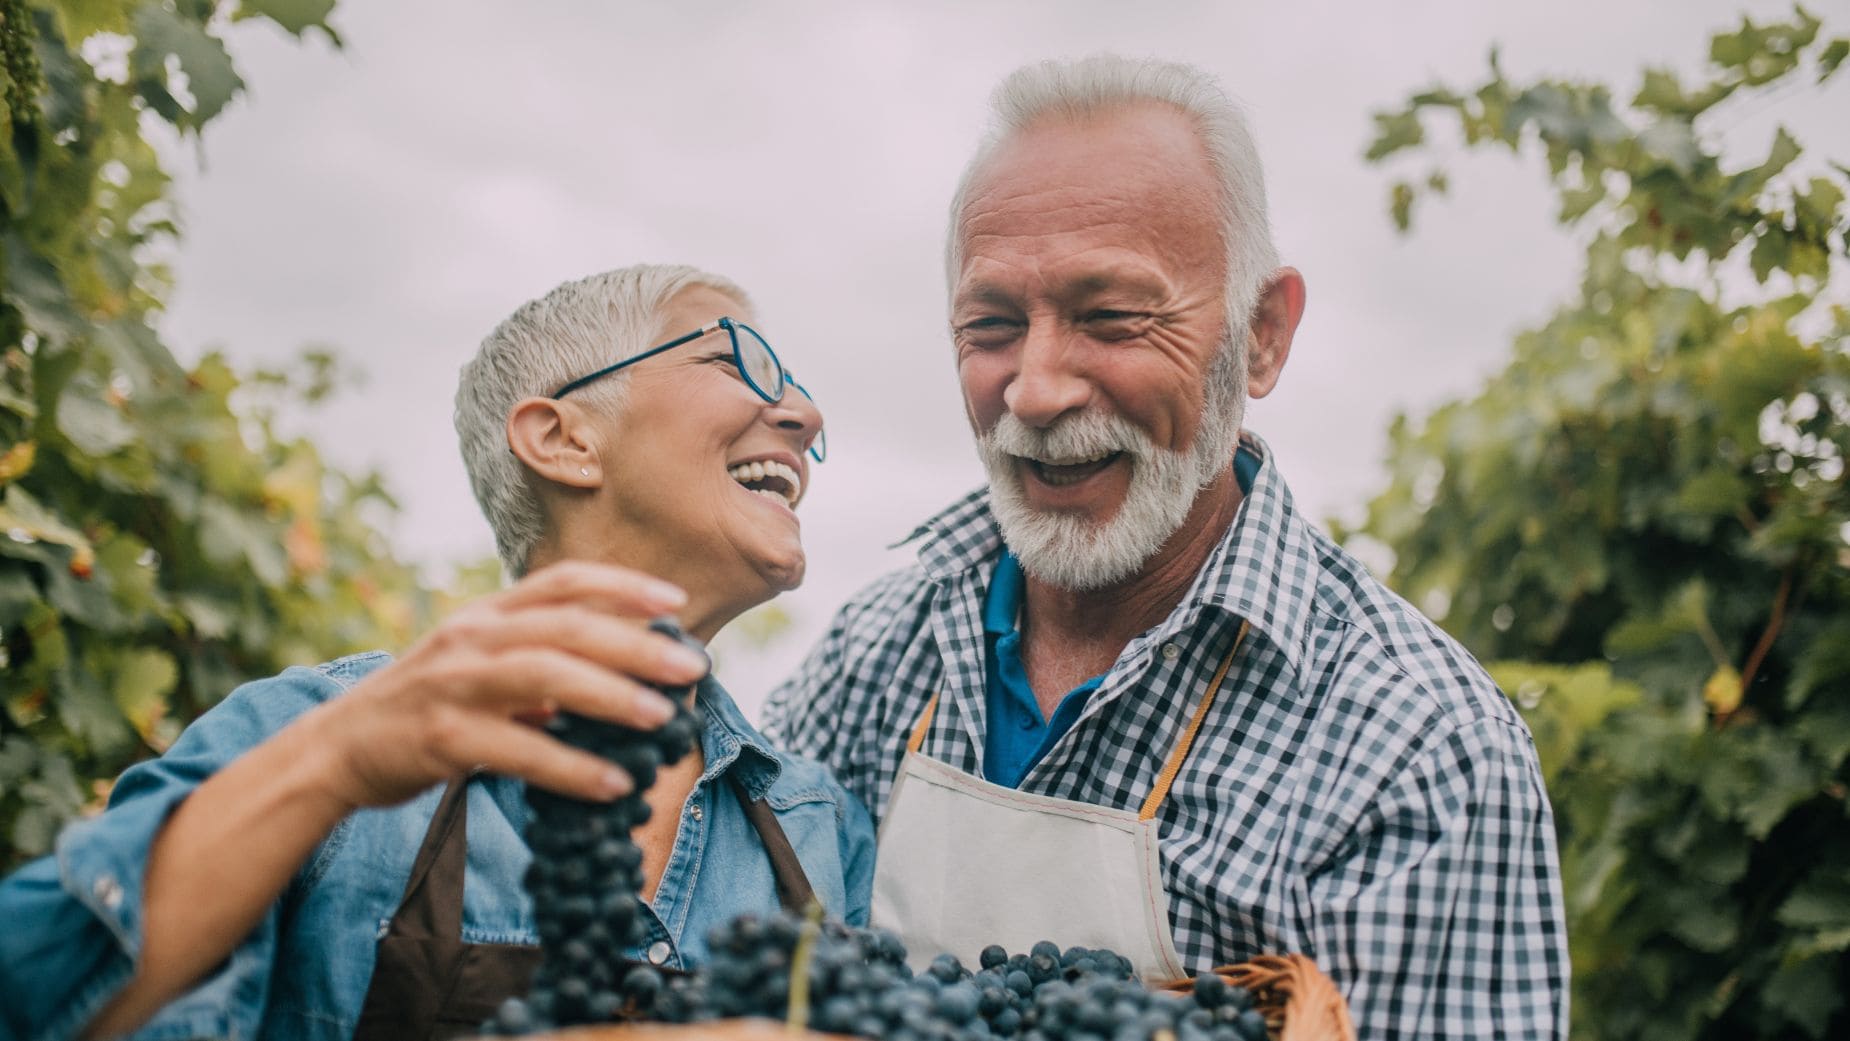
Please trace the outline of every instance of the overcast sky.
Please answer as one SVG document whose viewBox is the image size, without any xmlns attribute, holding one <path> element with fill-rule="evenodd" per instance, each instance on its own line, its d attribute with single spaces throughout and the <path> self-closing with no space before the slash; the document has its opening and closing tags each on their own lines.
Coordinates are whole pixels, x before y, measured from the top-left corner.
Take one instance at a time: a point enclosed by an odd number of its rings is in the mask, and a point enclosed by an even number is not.
<svg viewBox="0 0 1850 1041">
<path fill-rule="evenodd" d="M 1509 74 L 1605 78 L 1628 96 L 1644 63 L 1695 69 L 1711 30 L 1738 22 L 1741 10 L 1784 15 L 1786 4 L 1643 0 L 1537 3 L 1127 3 L 1113 2 L 601 3 L 584 0 L 499 4 L 347 0 L 333 17 L 347 48 L 293 42 L 266 24 L 242 24 L 229 34 L 250 92 L 207 131 L 201 164 L 188 151 L 174 162 L 186 227 L 166 334 L 183 359 L 219 348 L 241 365 L 276 364 L 306 344 L 331 344 L 366 381 L 299 423 L 340 466 L 380 468 L 405 507 L 391 528 L 400 554 L 433 565 L 492 554 L 492 538 L 468 491 L 450 420 L 457 368 L 502 316 L 561 281 L 641 261 L 692 263 L 731 276 L 756 297 L 765 334 L 820 401 L 832 449 L 801 511 L 811 562 L 806 586 L 782 600 L 796 631 L 766 653 L 728 649 L 722 677 L 751 712 L 856 587 L 907 558 L 883 548 L 982 479 L 957 395 L 945 320 L 941 253 L 947 197 L 984 124 L 988 90 L 1020 63 L 1105 49 L 1192 61 L 1212 71 L 1249 107 L 1266 169 L 1274 225 L 1283 257 L 1306 275 L 1310 303 L 1279 391 L 1250 410 L 1249 425 L 1267 438 L 1300 506 L 1314 517 L 1353 517 L 1378 487 L 1389 420 L 1469 391 L 1504 360 L 1512 332 L 1536 322 L 1574 286 L 1578 247 L 1554 227 L 1539 164 L 1490 155 L 1453 163 L 1453 199 L 1423 210 L 1413 239 L 1397 237 L 1384 212 L 1390 174 L 1361 162 L 1373 112 L 1437 81 L 1474 85 L 1494 42 Z M 1760 154 L 1780 122 L 1810 148 L 1850 160 L 1850 76 L 1827 93 L 1801 93 L 1727 117 L 1729 146 Z M 1850 27 L 1843 2 L 1814 5 L 1838 34 Z"/>
</svg>

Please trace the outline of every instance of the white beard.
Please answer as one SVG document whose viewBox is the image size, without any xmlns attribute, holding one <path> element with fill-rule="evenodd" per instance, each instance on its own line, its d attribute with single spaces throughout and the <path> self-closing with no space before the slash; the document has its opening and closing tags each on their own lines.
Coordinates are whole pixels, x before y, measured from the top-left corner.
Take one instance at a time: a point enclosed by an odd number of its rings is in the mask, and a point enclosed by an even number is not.
<svg viewBox="0 0 1850 1041">
<path fill-rule="evenodd" d="M 977 437 L 978 450 L 989 476 L 991 506 L 1007 544 L 1029 575 L 1057 588 L 1080 591 L 1109 587 L 1135 575 L 1180 528 L 1200 491 L 1231 465 L 1243 416 L 1243 387 L 1229 394 L 1226 384 L 1211 379 L 1200 427 L 1190 448 L 1179 452 L 1156 447 L 1142 430 L 1120 416 L 1097 412 L 1079 413 L 1044 429 L 1034 430 L 1006 411 L 991 430 Z M 1131 469 L 1130 484 L 1116 514 L 1100 524 L 1078 515 L 1035 511 L 1026 501 L 1020 458 L 1043 461 L 1091 458 L 1110 452 L 1123 452 Z"/>
</svg>

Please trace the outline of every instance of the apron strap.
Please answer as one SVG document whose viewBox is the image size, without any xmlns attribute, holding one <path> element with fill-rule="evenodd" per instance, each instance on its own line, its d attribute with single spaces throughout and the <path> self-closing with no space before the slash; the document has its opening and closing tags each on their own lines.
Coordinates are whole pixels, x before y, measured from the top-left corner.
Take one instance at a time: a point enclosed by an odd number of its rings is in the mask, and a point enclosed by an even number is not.
<svg viewBox="0 0 1850 1041">
<path fill-rule="evenodd" d="M 448 783 L 420 845 L 399 906 L 375 948 L 375 961 L 353 1035 L 356 1041 L 418 1041 L 451 1033 L 438 1025 L 461 969 L 468 961 L 468 946 L 460 939 L 466 851 L 467 777 L 456 777 Z M 527 954 L 528 967 L 537 961 L 537 950 Z"/>
<path fill-rule="evenodd" d="M 817 899 L 801 863 L 773 810 L 765 800 L 752 798 L 736 770 L 727 772 L 732 788 L 750 822 L 756 831 L 770 859 L 780 903 L 784 910 L 800 916 Z"/>
<path fill-rule="evenodd" d="M 924 709 L 918 718 L 909 736 L 906 746 L 907 753 L 918 753 L 933 719 L 939 698 L 939 692 L 933 692 Z"/>
<path fill-rule="evenodd" d="M 1250 624 L 1243 620 L 1233 645 L 1220 664 L 1183 734 L 1164 766 L 1156 782 L 1139 811 L 1139 821 L 1146 821 L 1154 819 L 1183 763 L 1229 669 L 1248 633 Z"/>
<path fill-rule="evenodd" d="M 404 924 L 422 928 L 424 935 L 435 937 L 455 937 L 460 944 L 461 924 L 461 896 L 466 857 L 466 797 L 469 777 L 460 775 L 448 783 L 433 816 L 413 865 L 396 918 Z M 461 832 L 452 839 L 452 832 Z"/>
<path fill-rule="evenodd" d="M 1215 697 L 1250 630 L 1250 623 L 1243 619 L 1233 644 L 1221 662 L 1180 739 L 1167 760 L 1155 784 L 1139 810 L 1139 820 L 1151 820 L 1156 816 L 1191 748 L 1194 740 L 1214 701 Z M 918 754 L 935 713 L 940 695 L 934 691 L 916 722 L 905 745 L 908 753 Z"/>
</svg>

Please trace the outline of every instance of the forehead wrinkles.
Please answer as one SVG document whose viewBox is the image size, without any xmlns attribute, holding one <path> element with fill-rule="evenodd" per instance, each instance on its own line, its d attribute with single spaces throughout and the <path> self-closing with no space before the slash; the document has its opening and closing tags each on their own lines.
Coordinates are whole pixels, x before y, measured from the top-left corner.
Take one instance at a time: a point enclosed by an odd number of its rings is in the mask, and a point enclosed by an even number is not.
<svg viewBox="0 0 1850 1041">
<path fill-rule="evenodd" d="M 958 219 L 964 279 L 979 256 L 1007 262 L 1035 262 L 1097 250 L 1120 249 L 1141 254 L 1186 279 L 1190 274 L 1222 278 L 1226 262 L 1216 181 L 1208 158 L 1194 131 L 1172 112 L 1133 112 L 1082 124 L 1059 122 L 1026 130 L 988 159 L 973 179 Z"/>
</svg>

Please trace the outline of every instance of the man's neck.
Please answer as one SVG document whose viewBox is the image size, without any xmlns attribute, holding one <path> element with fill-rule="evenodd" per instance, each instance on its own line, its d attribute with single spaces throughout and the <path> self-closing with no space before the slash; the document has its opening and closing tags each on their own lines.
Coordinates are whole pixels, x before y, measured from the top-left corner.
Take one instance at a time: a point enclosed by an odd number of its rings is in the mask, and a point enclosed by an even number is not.
<svg viewBox="0 0 1850 1041">
<path fill-rule="evenodd" d="M 1027 574 L 1020 626 L 1024 664 L 1044 714 L 1050 713 L 1064 693 L 1085 679 L 1107 670 L 1132 638 L 1161 622 L 1182 602 L 1204 564 L 1231 527 L 1243 497 L 1231 467 L 1201 492 L 1177 533 L 1131 578 L 1107 588 L 1079 592 L 1053 587 Z"/>
</svg>

